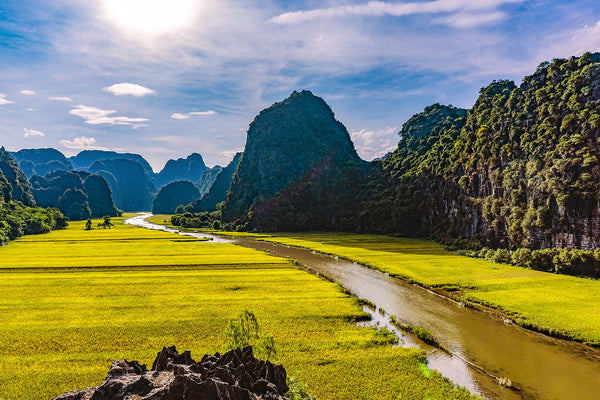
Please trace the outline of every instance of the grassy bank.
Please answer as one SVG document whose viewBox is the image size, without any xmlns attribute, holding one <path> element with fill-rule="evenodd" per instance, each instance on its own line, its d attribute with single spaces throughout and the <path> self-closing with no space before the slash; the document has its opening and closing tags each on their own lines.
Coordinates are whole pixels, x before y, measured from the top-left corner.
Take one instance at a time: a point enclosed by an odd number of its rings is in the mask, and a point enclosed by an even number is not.
<svg viewBox="0 0 600 400">
<path fill-rule="evenodd" d="M 0 249 L 0 361 L 0 399 L 48 399 L 64 391 L 102 383 L 112 359 L 136 359 L 148 365 L 162 347 L 174 344 L 181 350 L 188 348 L 197 359 L 207 352 L 223 351 L 226 341 L 224 330 L 228 320 L 234 318 L 245 308 L 255 312 L 264 331 L 274 336 L 279 349 L 276 361 L 282 363 L 320 399 L 465 399 L 473 397 L 442 378 L 423 369 L 423 352 L 413 349 L 393 348 L 373 329 L 359 327 L 350 322 L 364 315 L 355 300 L 340 292 L 336 285 L 299 270 L 286 260 L 234 245 L 199 242 L 172 234 L 122 225 L 120 219 L 114 219 L 114 229 L 85 231 L 83 222 L 72 222 L 67 230 L 21 239 Z"/>
<path fill-rule="evenodd" d="M 443 289 L 447 293 L 460 299 L 493 307 L 509 315 L 523 326 L 556 336 L 568 338 L 600 347 L 600 281 L 535 271 L 458 255 L 431 241 L 375 235 L 340 233 L 294 233 L 290 234 L 277 234 L 259 239 L 303 247 L 349 259 L 427 287 Z"/>
</svg>

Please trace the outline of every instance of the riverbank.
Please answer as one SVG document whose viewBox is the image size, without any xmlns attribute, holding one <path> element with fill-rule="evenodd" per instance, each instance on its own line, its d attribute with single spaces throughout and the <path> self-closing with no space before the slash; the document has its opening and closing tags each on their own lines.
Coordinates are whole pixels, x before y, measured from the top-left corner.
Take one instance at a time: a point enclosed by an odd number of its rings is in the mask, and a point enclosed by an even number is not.
<svg viewBox="0 0 600 400">
<path fill-rule="evenodd" d="M 383 236 L 345 233 L 280 233 L 272 235 L 259 235 L 255 239 L 309 249 L 354 261 L 366 266 L 419 285 L 456 300 L 477 306 L 482 305 L 490 308 L 513 321 L 523 327 L 555 337 L 572 340 L 594 347 L 600 347 L 600 281 L 542 272 L 460 256 L 431 241 Z"/>
</svg>

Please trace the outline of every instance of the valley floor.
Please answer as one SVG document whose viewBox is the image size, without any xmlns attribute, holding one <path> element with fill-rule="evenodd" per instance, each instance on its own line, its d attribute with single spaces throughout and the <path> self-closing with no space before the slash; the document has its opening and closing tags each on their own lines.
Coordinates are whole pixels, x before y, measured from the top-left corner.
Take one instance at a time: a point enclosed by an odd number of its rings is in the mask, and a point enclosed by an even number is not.
<svg viewBox="0 0 600 400">
<path fill-rule="evenodd" d="M 364 265 L 441 292 L 459 300 L 486 305 L 500 311 L 509 316 L 522 326 L 541 332 L 582 342 L 600 348 L 600 281 L 526 269 L 458 255 L 431 241 L 407 238 L 397 238 L 388 236 L 344 233 L 296 233 L 282 234 L 278 233 L 270 235 L 257 235 L 257 239 L 306 248 L 356 261 Z"/>
<path fill-rule="evenodd" d="M 68 229 L 20 239 L 0 249 L 0 399 L 48 399 L 65 391 L 100 384 L 112 360 L 125 358 L 150 363 L 163 346 L 176 345 L 179 350 L 191 350 L 194 357 L 225 350 L 225 326 L 244 309 L 255 311 L 263 331 L 274 336 L 279 352 L 274 361 L 284 364 L 289 372 L 307 385 L 311 393 L 321 399 L 466 399 L 475 397 L 425 368 L 422 350 L 390 347 L 386 336 L 371 328 L 358 327 L 351 322 L 364 316 L 356 301 L 342 292 L 337 285 L 300 270 L 287 260 L 231 244 L 199 242 L 195 239 L 123 225 L 121 219 L 113 219 L 115 228 L 84 231 L 84 222 L 72 222 Z"/>
</svg>

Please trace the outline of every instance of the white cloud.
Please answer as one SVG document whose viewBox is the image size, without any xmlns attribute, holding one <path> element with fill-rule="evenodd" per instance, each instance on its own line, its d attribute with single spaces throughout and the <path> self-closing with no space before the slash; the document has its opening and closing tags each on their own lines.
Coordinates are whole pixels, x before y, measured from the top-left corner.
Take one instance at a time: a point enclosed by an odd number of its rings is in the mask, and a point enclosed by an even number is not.
<svg viewBox="0 0 600 400">
<path fill-rule="evenodd" d="M 88 149 L 104 150 L 104 147 L 94 146 L 96 142 L 95 137 L 88 137 L 83 136 L 79 137 L 76 137 L 72 140 L 68 140 L 64 139 L 59 142 L 61 145 L 69 149 L 81 150 Z"/>
<path fill-rule="evenodd" d="M 46 135 L 43 132 L 35 130 L 24 128 L 24 135 L 22 135 L 26 138 L 35 137 L 42 137 Z"/>
<path fill-rule="evenodd" d="M 147 95 L 153 94 L 157 93 L 153 90 L 137 84 L 125 83 L 120 83 L 118 84 L 114 84 L 108 87 L 104 87 L 103 91 L 114 94 L 115 96 L 130 95 L 137 97 L 141 97 Z"/>
<path fill-rule="evenodd" d="M 181 120 L 183 119 L 187 119 L 191 117 L 189 116 L 196 115 L 206 116 L 211 115 L 216 115 L 217 113 L 216 111 L 210 110 L 209 111 L 193 112 L 191 112 L 187 114 L 177 113 L 173 113 L 170 118 L 177 119 Z"/>
<path fill-rule="evenodd" d="M 6 95 L 2 93 L 0 93 L 0 105 L 12 104 L 13 102 L 6 99 Z"/>
<path fill-rule="evenodd" d="M 29 95 L 27 96 L 35 95 L 35 91 L 29 90 L 21 90 L 20 93 L 24 95 Z"/>
<path fill-rule="evenodd" d="M 321 19 L 354 16 L 395 16 L 395 17 L 419 14 L 462 13 L 467 13 L 480 10 L 491 10 L 508 3 L 518 3 L 524 0 L 434 0 L 436 1 L 400 3 L 391 3 L 380 1 L 371 1 L 366 4 L 345 6 L 288 12 L 272 18 L 269 21 L 277 24 L 286 25 L 302 23 L 317 19 Z"/>
<path fill-rule="evenodd" d="M 485 25 L 504 20 L 507 16 L 507 14 L 500 11 L 488 13 L 457 13 L 441 19 L 437 20 L 437 22 L 459 28 L 471 28 L 476 26 Z"/>
<path fill-rule="evenodd" d="M 176 119 L 182 120 L 183 119 L 188 119 L 190 116 L 188 114 L 174 113 L 171 116 L 171 118 Z"/>
<path fill-rule="evenodd" d="M 95 125 L 101 124 L 118 125 L 129 125 L 136 129 L 143 126 L 147 126 L 147 125 L 139 123 L 149 121 L 147 118 L 135 118 L 118 116 L 114 117 L 108 116 L 117 112 L 116 110 L 105 110 L 94 107 L 91 107 L 83 105 L 78 105 L 70 111 L 70 114 L 78 116 L 86 120 L 85 123 Z"/>
<path fill-rule="evenodd" d="M 381 157 L 396 148 L 399 139 L 397 127 L 388 127 L 384 129 L 376 131 L 363 129 L 359 131 L 352 132 L 350 135 L 353 142 L 358 153 L 363 159 L 370 160 L 374 158 Z"/>
<path fill-rule="evenodd" d="M 73 100 L 69 97 L 51 97 L 48 99 L 55 101 L 61 101 L 70 102 Z"/>
</svg>

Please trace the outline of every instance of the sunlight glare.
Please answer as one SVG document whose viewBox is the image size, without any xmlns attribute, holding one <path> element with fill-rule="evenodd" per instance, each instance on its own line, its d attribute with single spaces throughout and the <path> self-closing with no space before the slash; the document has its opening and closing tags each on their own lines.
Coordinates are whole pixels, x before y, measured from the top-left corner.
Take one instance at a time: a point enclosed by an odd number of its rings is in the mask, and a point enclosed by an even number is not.
<svg viewBox="0 0 600 400">
<path fill-rule="evenodd" d="M 174 31 L 188 26 L 192 21 L 195 13 L 198 0 L 105 0 L 105 6 L 112 21 L 120 27 L 146 34 L 153 35 Z"/>
</svg>

